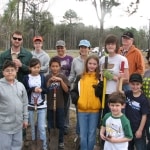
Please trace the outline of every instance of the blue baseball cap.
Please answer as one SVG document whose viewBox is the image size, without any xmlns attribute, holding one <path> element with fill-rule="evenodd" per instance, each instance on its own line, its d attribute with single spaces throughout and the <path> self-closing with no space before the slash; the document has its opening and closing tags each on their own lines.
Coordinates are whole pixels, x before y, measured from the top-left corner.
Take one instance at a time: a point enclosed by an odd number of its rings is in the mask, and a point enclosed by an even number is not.
<svg viewBox="0 0 150 150">
<path fill-rule="evenodd" d="M 81 46 L 85 46 L 89 48 L 91 47 L 90 42 L 87 40 L 81 40 L 79 43 L 79 48 Z"/>
</svg>

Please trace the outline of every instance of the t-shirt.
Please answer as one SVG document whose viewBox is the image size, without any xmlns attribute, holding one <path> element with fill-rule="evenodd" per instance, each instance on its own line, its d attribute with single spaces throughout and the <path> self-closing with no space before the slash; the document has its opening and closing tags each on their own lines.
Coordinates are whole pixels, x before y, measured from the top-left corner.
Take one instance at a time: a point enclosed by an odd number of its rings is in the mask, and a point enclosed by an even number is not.
<svg viewBox="0 0 150 150">
<path fill-rule="evenodd" d="M 54 88 L 56 88 L 56 108 L 64 108 L 64 99 L 65 101 L 64 96 L 65 93 L 62 87 L 60 82 L 53 82 L 49 85 L 47 95 L 47 108 L 52 110 L 53 109 L 54 99 L 53 100 L 54 96 Z M 62 74 L 60 74 L 56 76 L 62 78 L 65 84 L 69 87 L 70 87 L 70 84 L 66 76 Z M 46 76 L 46 83 L 52 76 L 52 74 L 50 74 Z"/>
<path fill-rule="evenodd" d="M 121 54 L 116 54 L 115 56 L 111 57 L 108 56 L 108 68 L 107 68 L 112 74 L 117 75 L 119 74 L 121 67 L 121 62 L 124 61 L 124 68 L 128 68 L 128 63 L 127 59 L 123 56 L 119 55 Z M 117 89 L 117 82 L 113 80 L 107 80 L 106 90 L 106 94 L 111 94 L 111 93 L 116 91 Z M 100 70 L 103 70 L 104 69 L 105 57 L 104 55 L 100 60 L 100 66 L 101 66 Z"/>
<path fill-rule="evenodd" d="M 129 121 L 124 114 L 119 117 L 116 117 L 112 116 L 112 113 L 107 113 L 104 117 L 102 121 L 102 127 L 103 125 L 106 129 L 106 136 L 109 136 L 117 138 L 122 138 L 126 137 L 127 138 L 132 139 L 133 136 L 132 133 L 131 127 Z M 128 142 L 116 143 L 112 143 L 108 141 L 105 141 L 104 148 L 104 150 L 127 150 L 128 148 Z"/>
<path fill-rule="evenodd" d="M 56 58 L 58 58 L 60 60 L 61 64 L 61 70 L 65 76 L 66 75 L 68 77 L 70 73 L 72 61 L 73 59 L 73 57 L 66 55 L 66 56 L 62 58 L 63 57 L 56 56 Z"/>
<path fill-rule="evenodd" d="M 148 101 L 144 94 L 142 94 L 138 97 L 134 97 L 133 94 L 133 92 L 131 91 L 127 91 L 125 92 L 126 98 L 126 102 L 125 113 L 130 122 L 133 133 L 135 133 L 139 127 L 142 117 L 142 115 L 148 114 Z"/>
</svg>

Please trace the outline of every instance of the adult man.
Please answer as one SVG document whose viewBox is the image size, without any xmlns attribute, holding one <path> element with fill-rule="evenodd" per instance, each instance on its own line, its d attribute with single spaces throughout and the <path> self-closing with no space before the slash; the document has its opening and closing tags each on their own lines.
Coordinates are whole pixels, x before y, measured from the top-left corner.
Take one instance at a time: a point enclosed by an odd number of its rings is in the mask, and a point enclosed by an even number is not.
<svg viewBox="0 0 150 150">
<path fill-rule="evenodd" d="M 48 54 L 42 49 L 43 43 L 43 38 L 40 36 L 35 36 L 33 39 L 33 43 L 35 50 L 31 52 L 33 56 L 33 58 L 38 58 L 40 60 L 41 64 L 41 71 L 39 72 L 46 74 L 48 73 L 49 69 L 49 64 L 50 58 Z"/>
<path fill-rule="evenodd" d="M 66 54 L 66 46 L 65 41 L 61 40 L 58 40 L 56 43 L 57 56 L 56 57 L 60 60 L 61 64 L 61 70 L 64 75 L 66 75 L 66 77 L 69 77 L 71 69 L 71 65 L 72 63 L 73 57 Z M 64 93 L 66 94 L 64 94 L 65 100 L 65 116 L 64 129 L 64 133 L 65 135 L 68 134 L 69 122 L 69 111 L 70 103 L 69 94 Z"/>
<path fill-rule="evenodd" d="M 17 79 L 21 82 L 23 81 L 23 77 L 24 75 L 29 73 L 29 69 L 28 66 L 30 59 L 31 61 L 32 55 L 29 51 L 28 51 L 22 47 L 21 46 L 23 42 L 23 37 L 21 32 L 20 31 L 16 31 L 12 34 L 11 39 L 12 46 L 9 49 L 1 53 L 0 58 L 0 78 L 3 77 L 2 72 L 2 68 L 5 61 L 6 60 L 11 60 L 16 63 L 17 69 Z"/>
<path fill-rule="evenodd" d="M 133 45 L 134 40 L 134 36 L 132 32 L 128 31 L 127 31 L 122 35 L 121 39 L 122 37 L 122 47 L 120 49 L 120 54 L 126 57 L 128 61 L 129 67 L 129 75 L 131 75 L 133 73 L 138 73 L 142 75 L 143 73 L 144 75 L 145 66 L 143 57 L 141 51 Z"/>
</svg>

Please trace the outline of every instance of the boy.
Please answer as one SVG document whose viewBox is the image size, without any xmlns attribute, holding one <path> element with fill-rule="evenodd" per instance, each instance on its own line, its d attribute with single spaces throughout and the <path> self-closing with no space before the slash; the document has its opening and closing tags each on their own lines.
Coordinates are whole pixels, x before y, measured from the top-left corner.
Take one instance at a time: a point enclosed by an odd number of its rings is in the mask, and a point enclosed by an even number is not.
<svg viewBox="0 0 150 150">
<path fill-rule="evenodd" d="M 70 85 L 68 80 L 67 77 L 60 72 L 61 68 L 61 64 L 59 59 L 55 57 L 53 57 L 50 62 L 49 64 L 51 72 L 50 74 L 46 76 L 47 86 L 48 90 L 47 97 L 47 110 L 48 126 L 48 130 L 50 135 L 50 129 L 55 127 L 54 125 L 56 124 L 56 126 L 59 130 L 59 137 L 58 141 L 59 145 L 59 148 L 63 149 L 64 147 L 64 138 L 63 140 L 64 134 L 64 103 L 65 99 L 64 97 L 64 93 L 67 93 L 69 89 Z M 54 111 L 54 94 L 56 98 L 56 117 L 57 118 L 53 118 L 55 112 Z M 56 119 L 56 123 L 55 124 L 55 120 L 53 119 Z"/>
<path fill-rule="evenodd" d="M 146 150 L 146 146 L 145 131 L 145 125 L 147 117 L 148 111 L 148 101 L 144 94 L 143 94 L 141 90 L 142 84 L 142 77 L 140 74 L 136 73 L 133 74 L 132 73 L 129 79 L 129 83 L 131 90 L 125 92 L 126 98 L 126 102 L 125 113 L 130 122 L 133 135 L 133 137 L 132 141 L 129 142 L 129 145 L 128 150 L 133 150 L 135 145 L 137 150 Z"/>
<path fill-rule="evenodd" d="M 108 104 L 109 107 L 111 112 L 106 114 L 103 119 L 102 122 L 102 126 L 100 131 L 100 135 L 103 140 L 105 140 L 104 149 L 105 150 L 127 150 L 128 146 L 128 141 L 132 140 L 133 137 L 129 121 L 126 117 L 122 112 L 122 110 L 125 106 L 125 96 L 123 93 L 119 92 L 113 92 L 113 93 L 109 95 Z M 106 136 L 105 134 L 106 131 Z"/>
<path fill-rule="evenodd" d="M 27 94 L 25 88 L 22 83 L 18 82 L 19 81 L 15 79 L 16 75 L 17 71 L 16 73 L 17 68 L 14 62 L 10 61 L 7 60 L 4 64 L 2 69 L 4 77 L 0 79 L 0 127 L 0 149 L 5 150 L 12 149 L 17 150 L 21 150 L 22 146 L 22 127 L 27 129 L 28 121 L 28 113 L 27 109 L 28 101 Z"/>
</svg>

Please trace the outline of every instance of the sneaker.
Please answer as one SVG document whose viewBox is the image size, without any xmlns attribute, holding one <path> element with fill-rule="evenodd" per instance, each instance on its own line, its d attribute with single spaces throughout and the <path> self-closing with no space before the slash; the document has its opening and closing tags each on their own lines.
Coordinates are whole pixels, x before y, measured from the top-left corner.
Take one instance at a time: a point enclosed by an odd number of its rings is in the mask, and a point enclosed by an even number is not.
<svg viewBox="0 0 150 150">
<path fill-rule="evenodd" d="M 59 143 L 59 146 L 57 146 L 61 149 L 64 149 L 64 143 Z"/>
</svg>

